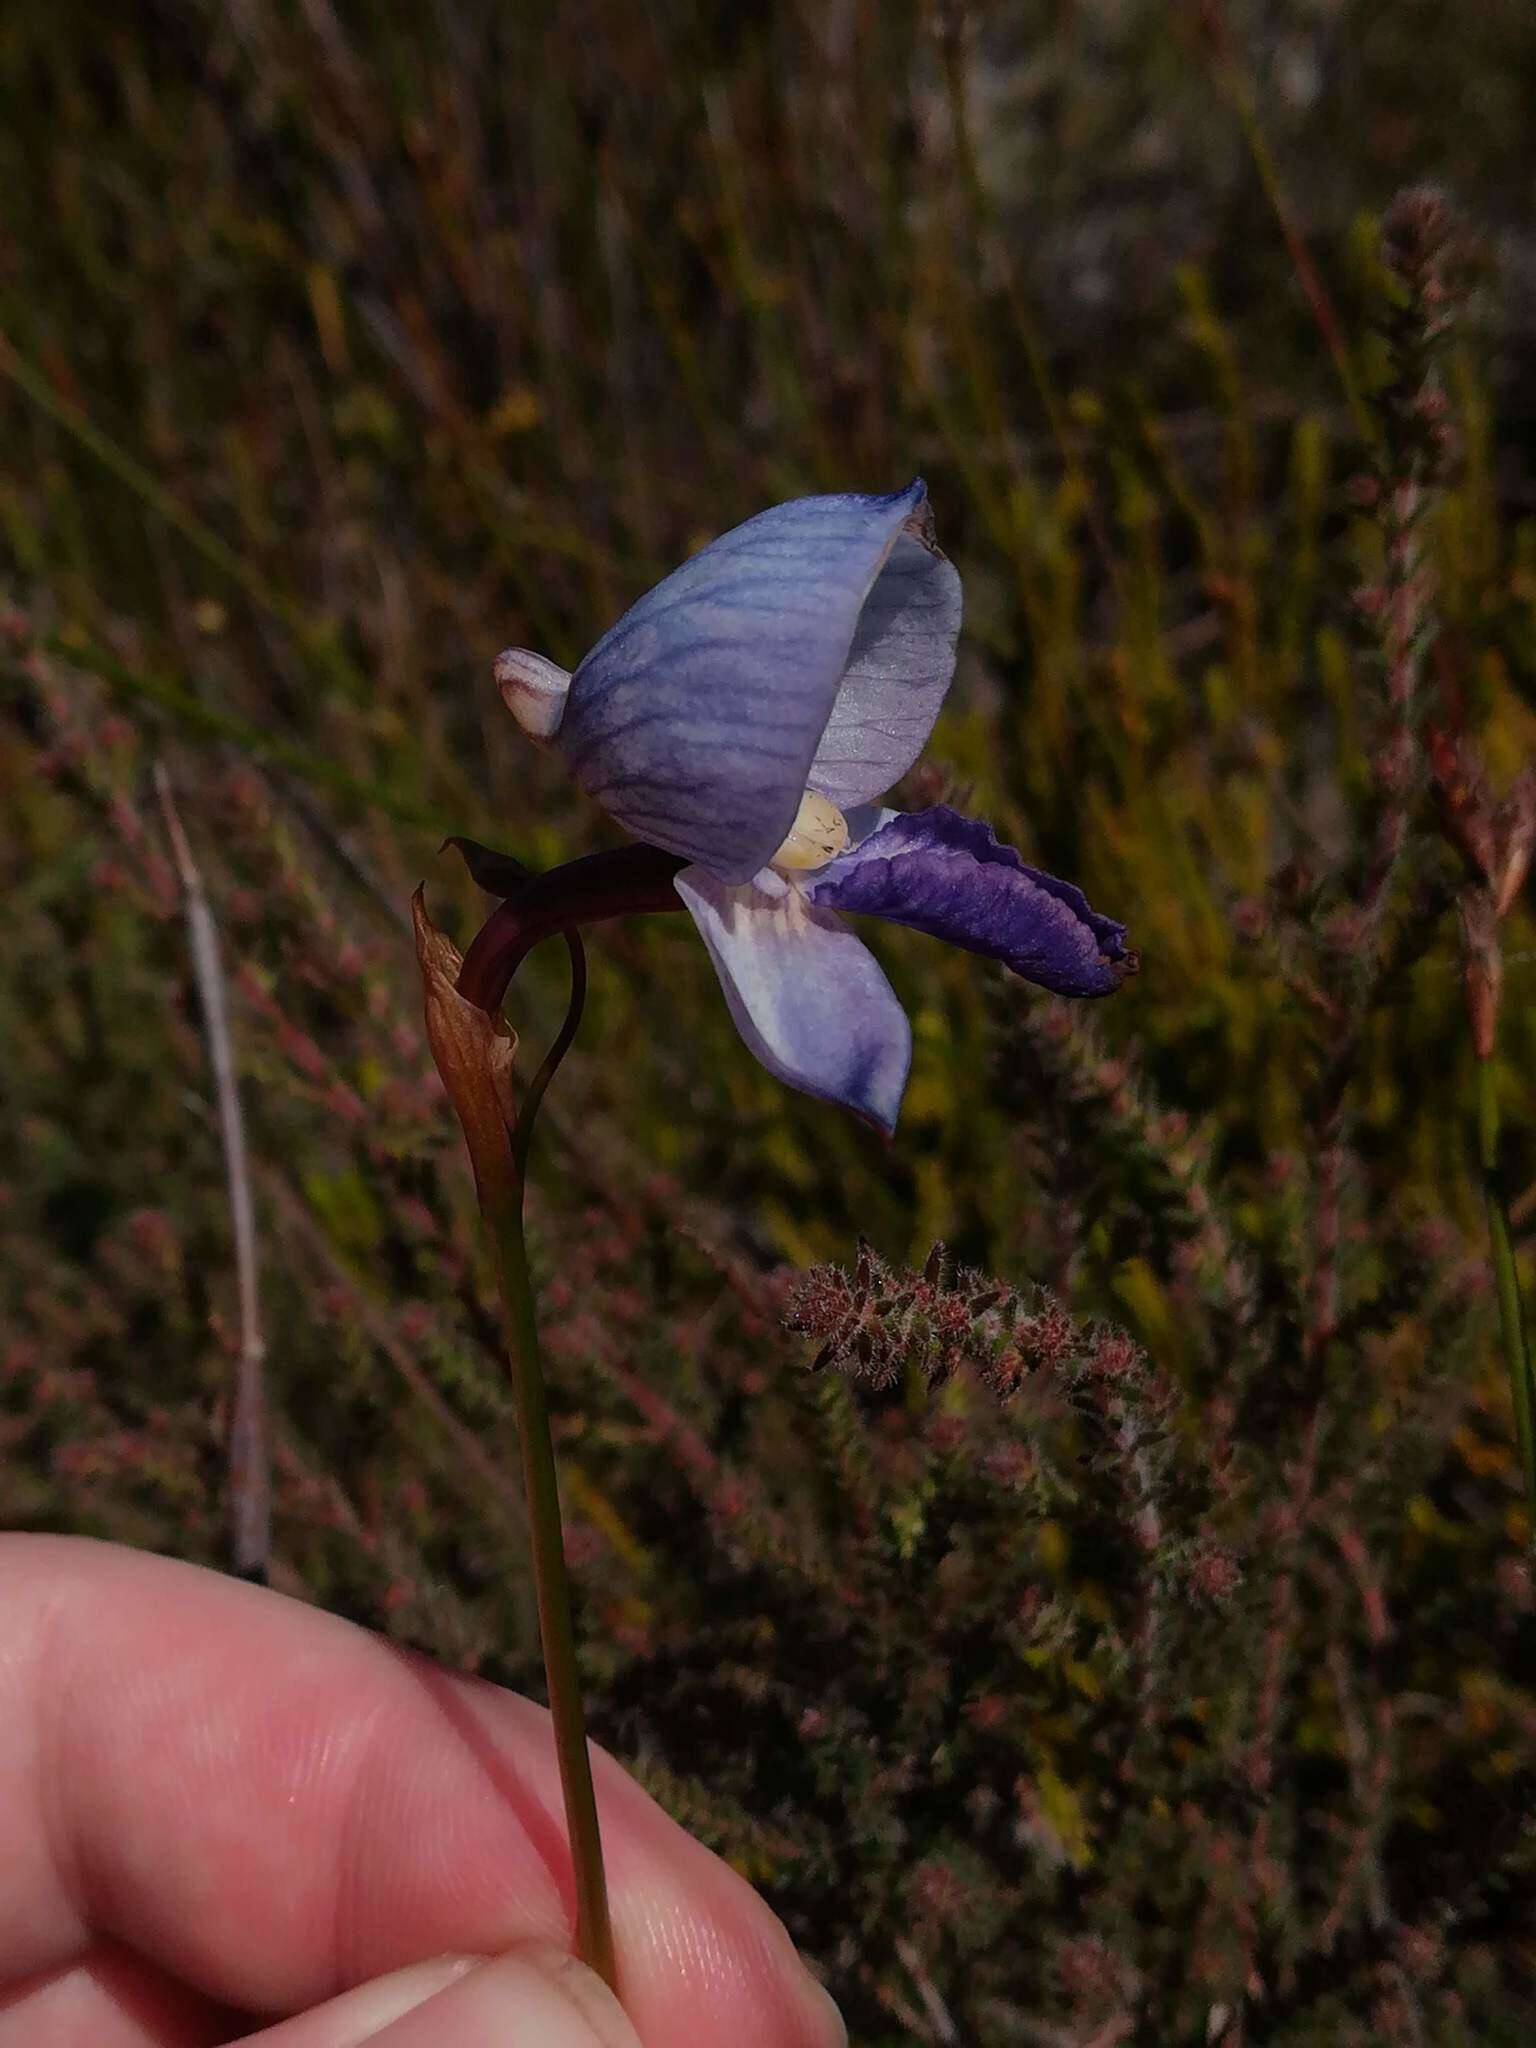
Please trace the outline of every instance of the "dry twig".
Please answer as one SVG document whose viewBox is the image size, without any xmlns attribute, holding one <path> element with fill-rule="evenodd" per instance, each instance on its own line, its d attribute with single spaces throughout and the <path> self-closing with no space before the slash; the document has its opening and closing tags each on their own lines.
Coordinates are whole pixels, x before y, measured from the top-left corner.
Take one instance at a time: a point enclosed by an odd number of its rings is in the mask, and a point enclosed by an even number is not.
<svg viewBox="0 0 1536 2048">
<path fill-rule="evenodd" d="M 154 782 L 183 893 L 191 956 L 213 1076 L 234 1241 L 238 1310 L 238 1327 L 227 1447 L 233 1568 L 242 1576 L 266 1581 L 271 1547 L 271 1485 L 264 1379 L 265 1343 L 261 1332 L 257 1238 L 247 1146 L 232 1042 L 226 984 L 216 923 L 163 764 L 155 763 Z"/>
</svg>

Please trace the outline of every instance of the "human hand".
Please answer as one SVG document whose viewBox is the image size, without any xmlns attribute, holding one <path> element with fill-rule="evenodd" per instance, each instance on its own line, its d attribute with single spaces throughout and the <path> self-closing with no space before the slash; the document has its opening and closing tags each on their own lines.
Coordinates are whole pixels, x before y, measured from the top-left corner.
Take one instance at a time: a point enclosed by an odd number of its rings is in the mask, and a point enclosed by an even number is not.
<svg viewBox="0 0 1536 2048">
<path fill-rule="evenodd" d="M 801 1966 L 782 1927 L 745 1883 L 675 1824 L 604 1753 L 593 1752 L 624 2009 L 571 1956 L 570 1875 L 552 1736 L 543 1709 L 486 1683 L 454 1676 L 326 1613 L 185 1564 L 81 1539 L 10 1535 L 0 1551 L 0 2048 L 204 2048 L 234 2040 L 277 2048 L 717 2048 L 834 2048 L 846 2038 L 829 2000 Z"/>
</svg>

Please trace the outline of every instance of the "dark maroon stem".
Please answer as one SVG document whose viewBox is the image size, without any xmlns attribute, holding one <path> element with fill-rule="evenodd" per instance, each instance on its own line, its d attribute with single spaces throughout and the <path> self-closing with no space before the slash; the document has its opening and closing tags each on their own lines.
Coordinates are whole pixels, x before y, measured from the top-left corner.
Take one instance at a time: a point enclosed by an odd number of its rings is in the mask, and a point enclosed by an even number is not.
<svg viewBox="0 0 1536 2048">
<path fill-rule="evenodd" d="M 679 857 L 640 843 L 580 858 L 534 878 L 491 913 L 465 954 L 455 987 L 463 997 L 493 1015 L 498 1013 L 513 975 L 530 950 L 542 940 L 590 923 L 622 916 L 682 909 L 682 902 L 671 884 L 686 862 Z"/>
</svg>

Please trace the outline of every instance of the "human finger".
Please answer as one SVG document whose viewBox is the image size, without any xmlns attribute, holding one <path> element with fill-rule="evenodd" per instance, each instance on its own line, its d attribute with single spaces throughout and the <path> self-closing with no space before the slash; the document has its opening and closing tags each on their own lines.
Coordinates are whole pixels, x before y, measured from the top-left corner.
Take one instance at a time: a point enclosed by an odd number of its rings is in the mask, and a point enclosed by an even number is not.
<svg viewBox="0 0 1536 2048">
<path fill-rule="evenodd" d="M 403 1970 L 349 1992 L 311 2012 L 245 2038 L 238 2048 L 392 2048 L 557 2048 L 639 2048 L 637 2036 L 611 1992 L 565 1950 L 535 1944 L 493 1959 L 447 1958 Z"/>
<path fill-rule="evenodd" d="M 249 2011 L 292 2015 L 395 1968 L 453 1951 L 495 1955 L 530 1941 L 572 1947 L 573 1892 L 555 1755 L 545 1712 L 497 1687 L 451 1675 L 323 1612 L 187 1565 L 76 1539 L 17 1536 L 0 1539 L 0 1809 L 14 1817 L 12 1849 L 0 1863 L 0 1981 L 60 1967 L 110 1935 L 209 1997 Z M 744 1882 L 676 1825 L 600 1750 L 593 1753 L 624 2005 L 643 2045 L 749 2040 L 766 2048 L 831 2048 L 845 2037 L 828 2000 L 799 1962 L 780 1924 Z"/>
<path fill-rule="evenodd" d="M 230 2037 L 230 2016 L 198 1992 L 169 1978 L 163 1970 L 109 1940 L 87 1953 L 0 1987 L 0 2048 L 155 2048 L 210 2048 Z"/>
</svg>

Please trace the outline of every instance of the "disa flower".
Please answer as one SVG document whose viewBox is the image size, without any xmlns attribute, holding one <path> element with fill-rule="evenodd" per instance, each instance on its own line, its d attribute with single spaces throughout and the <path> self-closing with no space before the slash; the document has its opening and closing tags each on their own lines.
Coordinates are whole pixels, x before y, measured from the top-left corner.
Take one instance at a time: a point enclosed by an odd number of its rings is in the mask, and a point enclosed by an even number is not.
<svg viewBox="0 0 1536 2048">
<path fill-rule="evenodd" d="M 570 674 L 536 653 L 508 649 L 495 671 L 507 706 L 532 738 L 561 752 L 581 784 L 635 839 L 676 859 L 669 884 L 695 919 L 742 1037 L 771 1073 L 811 1095 L 846 1105 L 889 1134 L 894 1127 L 910 1063 L 911 1027 L 883 971 L 841 913 L 881 916 L 997 961 L 1028 980 L 1067 996 L 1109 995 L 1135 966 L 1122 924 L 1096 913 L 1078 888 L 1031 867 L 984 824 L 943 805 L 903 814 L 877 803 L 921 754 L 952 679 L 962 606 L 959 575 L 936 544 L 925 485 L 918 479 L 896 494 L 812 496 L 779 504 L 722 535 L 637 601 Z"/>
</svg>

